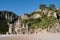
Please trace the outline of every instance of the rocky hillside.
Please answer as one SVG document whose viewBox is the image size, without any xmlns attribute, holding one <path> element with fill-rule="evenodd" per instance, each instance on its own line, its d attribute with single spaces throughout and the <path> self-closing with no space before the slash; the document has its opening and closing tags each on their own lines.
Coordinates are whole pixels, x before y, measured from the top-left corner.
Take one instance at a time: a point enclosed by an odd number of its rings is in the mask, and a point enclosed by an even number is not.
<svg viewBox="0 0 60 40">
<path fill-rule="evenodd" d="M 15 13 L 8 11 L 0 11 L 0 17 L 3 18 L 7 19 L 9 22 L 13 22 L 14 20 L 18 18 L 18 14 L 17 16 Z"/>
<path fill-rule="evenodd" d="M 57 9 L 54 4 L 50 4 L 47 8 L 45 4 L 41 4 L 40 7 L 40 9 L 31 13 L 32 14 L 25 14 L 19 17 L 23 20 L 24 20 L 23 24 L 24 23 L 29 25 L 29 28 L 34 29 L 40 28 L 45 29 L 47 29 L 49 31 L 53 30 L 54 32 L 59 31 L 60 31 L 60 9 Z"/>
<path fill-rule="evenodd" d="M 13 23 L 17 20 L 18 16 L 12 12 L 8 11 L 0 11 L 0 33 L 4 33 L 8 32 L 9 28 L 9 23 Z"/>
<path fill-rule="evenodd" d="M 16 28 L 21 28 L 18 25 L 20 25 L 22 27 L 21 25 L 23 25 L 25 28 L 27 23 L 29 29 L 38 29 L 41 28 L 41 29 L 47 29 L 47 31 L 60 32 L 60 9 L 57 9 L 54 4 L 50 4 L 48 7 L 45 4 L 40 4 L 39 10 L 35 11 L 29 14 L 26 13 L 21 16 L 19 16 L 12 12 L 9 11 L 0 11 L 0 20 L 2 20 L 2 22 L 0 22 L 0 24 L 3 24 L 3 27 L 2 27 L 2 25 L 0 25 L 0 29 L 2 31 L 2 29 L 1 28 L 3 28 L 7 26 L 4 26 L 4 24 L 7 24 L 9 26 L 9 24 L 11 24 L 14 25 L 13 27 L 13 30 L 15 26 Z M 2 33 L 1 31 L 0 33 Z M 15 25 L 15 24 L 17 24 Z M 17 27 L 16 26 L 17 25 Z M 7 27 L 7 28 L 9 28 Z M 5 31 L 5 32 L 7 32 Z M 5 22 L 6 21 L 6 22 Z M 2 22 L 3 22 L 3 23 Z M 4 23 L 5 22 L 5 23 Z M 19 23 L 20 23 L 20 24 Z M 24 24 L 24 25 L 23 24 Z M 18 29 L 17 29 L 18 30 Z"/>
</svg>

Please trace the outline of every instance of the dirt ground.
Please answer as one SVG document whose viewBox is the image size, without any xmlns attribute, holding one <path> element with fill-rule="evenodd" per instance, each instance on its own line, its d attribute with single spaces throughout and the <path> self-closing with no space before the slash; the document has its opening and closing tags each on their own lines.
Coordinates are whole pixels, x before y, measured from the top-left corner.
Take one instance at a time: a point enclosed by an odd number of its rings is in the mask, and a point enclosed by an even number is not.
<svg viewBox="0 0 60 40">
<path fill-rule="evenodd" d="M 38 34 L 26 34 L 22 35 L 24 34 L 12 35 L 0 35 L 0 40 L 60 40 L 60 33 L 40 33 Z"/>
</svg>

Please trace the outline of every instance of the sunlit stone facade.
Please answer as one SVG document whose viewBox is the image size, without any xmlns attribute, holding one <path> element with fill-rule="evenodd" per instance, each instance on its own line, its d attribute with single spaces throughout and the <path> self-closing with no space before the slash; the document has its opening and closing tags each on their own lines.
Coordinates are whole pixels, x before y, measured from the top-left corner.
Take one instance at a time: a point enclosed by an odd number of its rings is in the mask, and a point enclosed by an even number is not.
<svg viewBox="0 0 60 40">
<path fill-rule="evenodd" d="M 38 18 L 42 16 L 39 14 L 35 14 L 31 17 L 34 18 Z"/>
</svg>

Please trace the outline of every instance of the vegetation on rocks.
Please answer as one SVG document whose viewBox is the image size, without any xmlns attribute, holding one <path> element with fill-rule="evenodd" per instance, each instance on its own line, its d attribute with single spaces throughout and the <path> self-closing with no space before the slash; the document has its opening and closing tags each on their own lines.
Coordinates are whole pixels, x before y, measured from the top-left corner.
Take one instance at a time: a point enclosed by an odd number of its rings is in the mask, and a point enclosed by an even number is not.
<svg viewBox="0 0 60 40">
<path fill-rule="evenodd" d="M 5 33 L 9 31 L 9 23 L 15 23 L 13 22 L 17 19 L 17 15 L 12 12 L 8 11 L 0 11 L 0 34 L 7 34 Z"/>
<path fill-rule="evenodd" d="M 24 14 L 25 15 L 25 17 L 28 17 L 24 19 L 24 18 L 23 19 L 21 18 L 21 15 L 20 18 L 23 21 L 24 24 L 28 24 L 29 28 L 31 28 L 31 29 L 38 29 L 38 28 L 41 28 L 43 29 L 54 26 L 55 23 L 59 23 L 60 24 L 60 9 L 55 8 L 55 5 L 54 4 L 50 4 L 49 7 L 46 7 L 46 5 L 45 4 L 41 4 L 38 11 L 35 11 L 30 14 Z M 14 23 L 16 20 L 18 20 L 18 18 L 19 16 L 16 15 L 16 14 L 14 14 L 13 12 L 9 12 L 9 11 L 0 11 L 0 33 L 4 33 L 8 31 L 8 23 Z M 56 12 L 56 15 L 53 13 Z M 57 17 L 55 17 L 53 15 L 57 16 Z M 49 14 L 50 16 L 48 16 Z M 6 16 L 8 17 L 6 18 Z M 41 16 L 39 17 L 39 16 Z M 38 15 L 37 14 L 38 14 Z M 8 16 L 7 15 L 8 15 Z M 36 16 L 37 15 L 37 16 Z M 36 18 L 35 18 L 36 17 Z"/>
<path fill-rule="evenodd" d="M 6 34 L 4 33 L 8 32 L 8 28 L 9 28 L 7 23 L 8 21 L 8 20 L 1 18 L 0 19 L 0 34 Z"/>
<path fill-rule="evenodd" d="M 30 25 L 28 26 L 33 29 L 38 28 L 42 28 L 43 29 L 54 26 L 55 23 L 59 23 L 60 16 L 59 13 L 60 15 L 60 10 L 56 9 L 54 4 L 50 4 L 48 8 L 47 8 L 45 4 L 41 4 L 40 6 L 41 8 L 40 9 L 41 11 L 36 11 L 30 14 L 33 14 L 31 16 L 35 14 L 38 14 L 42 16 L 40 17 L 35 19 L 35 18 L 31 19 L 27 19 L 26 18 L 25 23 Z M 48 10 L 46 14 L 42 11 L 45 10 L 46 8 Z M 52 16 L 47 17 L 49 16 L 47 16 L 49 11 L 51 11 L 50 15 Z M 57 18 L 53 16 L 54 14 L 55 11 L 56 13 Z"/>
</svg>

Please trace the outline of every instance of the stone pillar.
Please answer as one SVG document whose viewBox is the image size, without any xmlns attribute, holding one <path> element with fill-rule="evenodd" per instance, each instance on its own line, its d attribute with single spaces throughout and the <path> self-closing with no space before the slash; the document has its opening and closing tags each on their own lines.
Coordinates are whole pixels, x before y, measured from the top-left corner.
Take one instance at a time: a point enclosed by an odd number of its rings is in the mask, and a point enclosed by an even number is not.
<svg viewBox="0 0 60 40">
<path fill-rule="evenodd" d="M 51 11 L 49 11 L 47 17 L 51 16 Z"/>
<path fill-rule="evenodd" d="M 9 13 L 7 17 L 8 17 L 9 20 Z"/>
<path fill-rule="evenodd" d="M 26 24 L 26 30 L 28 34 L 28 24 Z"/>
<path fill-rule="evenodd" d="M 9 24 L 9 32 L 11 35 L 12 31 L 12 24 Z"/>
<path fill-rule="evenodd" d="M 22 29 L 22 33 L 25 34 L 25 30 L 26 32 L 25 27 L 23 22 L 22 26 L 23 24 Z"/>
<path fill-rule="evenodd" d="M 23 28 L 25 28 L 24 25 L 23 23 Z"/>
<path fill-rule="evenodd" d="M 12 19 L 13 13 L 10 18 L 11 22 L 13 18 Z"/>
<path fill-rule="evenodd" d="M 56 18 L 57 18 L 56 12 L 55 11 L 53 16 Z"/>
<path fill-rule="evenodd" d="M 7 20 L 7 14 L 6 12 L 5 17 Z"/>
</svg>

